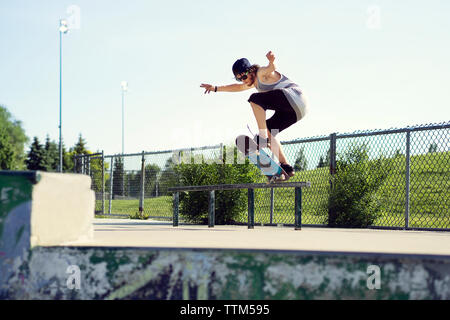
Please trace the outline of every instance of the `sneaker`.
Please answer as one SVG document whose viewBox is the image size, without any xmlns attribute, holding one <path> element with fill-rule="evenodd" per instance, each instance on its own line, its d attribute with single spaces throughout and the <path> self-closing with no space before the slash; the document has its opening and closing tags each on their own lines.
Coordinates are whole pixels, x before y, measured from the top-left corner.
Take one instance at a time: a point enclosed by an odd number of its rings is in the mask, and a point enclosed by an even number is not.
<svg viewBox="0 0 450 320">
<path fill-rule="evenodd" d="M 275 183 L 289 180 L 290 177 L 288 175 L 287 177 L 283 174 L 280 176 L 275 176 L 277 175 L 271 176 L 267 176 L 269 185 L 270 184 L 273 183 Z"/>
<path fill-rule="evenodd" d="M 295 175 L 295 172 L 293 167 L 288 164 L 285 164 L 281 163 L 280 165 L 283 170 L 288 174 L 289 178 Z"/>
</svg>

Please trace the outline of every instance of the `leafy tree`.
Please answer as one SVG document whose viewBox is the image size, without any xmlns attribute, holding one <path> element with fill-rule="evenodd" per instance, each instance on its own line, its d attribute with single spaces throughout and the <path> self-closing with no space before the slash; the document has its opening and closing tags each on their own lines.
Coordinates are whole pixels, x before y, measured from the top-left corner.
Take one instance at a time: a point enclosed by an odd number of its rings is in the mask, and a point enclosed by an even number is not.
<svg viewBox="0 0 450 320">
<path fill-rule="evenodd" d="M 158 191 L 159 195 L 167 195 L 168 193 L 167 189 L 170 187 L 178 185 L 179 177 L 177 173 L 174 169 L 175 165 L 172 158 L 170 158 L 166 161 L 164 169 L 160 175 L 158 182 Z"/>
<path fill-rule="evenodd" d="M 4 159 L 0 159 L 4 164 L 8 163 L 8 170 L 20 170 L 25 169 L 25 145 L 28 141 L 28 137 L 27 137 L 20 121 L 13 119 L 12 115 L 4 106 L 0 105 L 0 126 L 3 130 L 3 142 L 6 147 L 6 140 L 8 141 L 9 149 L 12 149 L 13 152 L 11 156 L 10 151 L 6 152 L 5 150 L 3 156 L 9 155 L 7 157 L 8 159 L 12 156 L 12 161 Z"/>
<path fill-rule="evenodd" d="M 102 170 L 102 159 L 103 158 L 100 157 L 93 159 L 90 160 L 90 175 L 92 179 L 92 187 L 95 192 L 101 192 L 102 190 L 103 177 L 102 176 L 103 171 Z M 106 173 L 107 171 L 109 166 L 107 164 L 104 169 Z M 105 184 L 106 182 L 106 175 L 105 177 Z"/>
<path fill-rule="evenodd" d="M 141 173 L 139 169 L 136 171 L 132 170 L 128 172 L 127 171 L 125 178 L 126 183 L 125 184 L 125 194 L 130 197 L 138 198 L 140 194 L 141 177 Z"/>
<path fill-rule="evenodd" d="M 73 150 L 69 150 L 69 152 L 66 151 L 64 143 L 63 143 L 62 147 L 63 159 L 63 171 L 66 172 L 73 172 L 74 166 L 74 154 L 75 154 Z"/>
<path fill-rule="evenodd" d="M 11 170 L 13 166 L 14 162 L 14 149 L 10 141 L 9 137 L 3 128 L 0 128 L 0 170 Z"/>
<path fill-rule="evenodd" d="M 155 164 L 149 164 L 145 166 L 145 174 L 144 179 L 145 177 L 145 196 L 155 196 L 157 179 L 158 176 L 161 171 L 161 168 Z M 139 175 L 139 182 L 140 180 L 140 173 Z"/>
</svg>

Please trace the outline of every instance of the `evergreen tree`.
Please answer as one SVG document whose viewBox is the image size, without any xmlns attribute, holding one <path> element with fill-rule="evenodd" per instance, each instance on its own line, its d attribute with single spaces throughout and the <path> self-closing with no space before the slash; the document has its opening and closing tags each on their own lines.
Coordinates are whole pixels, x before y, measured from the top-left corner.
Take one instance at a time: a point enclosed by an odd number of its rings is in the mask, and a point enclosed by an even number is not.
<svg viewBox="0 0 450 320">
<path fill-rule="evenodd" d="M 428 150 L 428 153 L 436 153 L 438 149 L 438 145 L 435 143 L 431 143 Z"/>
<path fill-rule="evenodd" d="M 73 151 L 78 155 L 87 154 L 91 153 L 87 150 L 86 146 L 86 142 L 82 137 L 81 132 L 79 135 L 79 138 L 73 149 Z"/>
<path fill-rule="evenodd" d="M 124 194 L 124 186 L 125 182 L 124 171 L 124 163 L 123 158 L 119 157 L 115 157 L 117 158 L 114 158 L 113 181 L 113 196 L 116 195 L 123 196 Z"/>
<path fill-rule="evenodd" d="M 327 167 L 326 166 L 326 162 L 325 164 L 324 157 L 322 156 L 320 156 L 319 162 L 317 166 L 317 168 Z"/>
<path fill-rule="evenodd" d="M 307 160 L 304 151 L 304 147 L 300 149 L 301 150 L 297 153 L 297 157 L 294 166 L 294 170 L 297 171 L 302 171 L 307 169 Z"/>
<path fill-rule="evenodd" d="M 56 143 L 56 142 L 50 140 L 50 138 L 47 134 L 43 155 L 43 165 L 46 169 L 46 171 L 53 172 L 54 172 L 58 171 L 59 165 L 59 147 Z"/>
<path fill-rule="evenodd" d="M 331 156 L 331 152 L 329 148 L 325 157 L 325 160 L 323 156 L 320 157 L 319 162 L 317 166 L 317 168 L 320 168 L 330 166 L 331 161 L 330 160 Z"/>
<path fill-rule="evenodd" d="M 393 158 L 402 157 L 403 155 L 400 149 L 397 149 L 394 154 Z"/>
<path fill-rule="evenodd" d="M 44 159 L 45 153 L 44 148 L 39 141 L 39 140 L 36 136 L 33 138 L 33 142 L 31 145 L 30 150 L 27 155 L 26 164 L 28 170 L 46 170 L 46 167 L 44 165 Z"/>
<path fill-rule="evenodd" d="M 82 166 L 81 159 L 77 158 L 78 160 L 75 164 L 74 161 L 76 157 L 77 156 L 90 154 L 91 153 L 86 147 L 86 143 L 85 139 L 83 139 L 82 135 L 80 132 L 78 140 L 74 147 L 72 147 L 69 151 L 70 157 L 70 161 L 63 163 L 65 164 L 63 165 L 68 167 L 70 171 L 74 171 L 80 173 L 83 171 Z M 76 168 L 73 166 L 76 165 Z"/>
</svg>

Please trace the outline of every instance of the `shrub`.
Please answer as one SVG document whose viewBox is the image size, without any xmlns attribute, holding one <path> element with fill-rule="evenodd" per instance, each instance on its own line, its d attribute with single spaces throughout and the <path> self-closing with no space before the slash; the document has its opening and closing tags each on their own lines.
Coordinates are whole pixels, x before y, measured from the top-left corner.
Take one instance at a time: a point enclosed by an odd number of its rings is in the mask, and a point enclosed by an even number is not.
<svg viewBox="0 0 450 320">
<path fill-rule="evenodd" d="M 362 228 L 372 225 L 381 212 L 381 203 L 380 199 L 377 195 L 377 191 L 383 184 L 389 174 L 390 168 L 389 162 L 382 156 L 375 160 L 369 160 L 369 151 L 367 145 L 363 145 L 350 147 L 344 154 L 340 156 L 336 164 L 336 174 L 331 177 L 332 181 L 332 186 L 330 191 L 327 205 L 329 214 L 328 219 L 328 225 L 334 227 L 358 227 Z"/>
<path fill-rule="evenodd" d="M 226 164 L 226 147 L 224 147 L 223 159 L 223 163 L 208 163 L 203 160 L 195 163 L 183 163 L 176 165 L 174 169 L 179 177 L 181 185 L 189 186 L 194 185 L 227 184 L 252 183 L 255 182 L 260 173 L 247 159 L 244 164 Z M 215 224 L 230 224 L 235 222 L 238 216 L 247 211 L 247 194 L 246 190 L 224 190 L 220 191 L 215 191 Z M 180 215 L 190 222 L 207 224 L 208 214 L 208 204 L 209 192 L 182 192 L 180 195 Z M 234 163 L 236 163 L 237 151 L 234 146 L 228 148 L 234 148 Z"/>
<path fill-rule="evenodd" d="M 150 216 L 150 213 L 135 211 L 127 216 L 129 217 L 127 218 L 131 219 L 144 220 L 148 220 Z"/>
</svg>

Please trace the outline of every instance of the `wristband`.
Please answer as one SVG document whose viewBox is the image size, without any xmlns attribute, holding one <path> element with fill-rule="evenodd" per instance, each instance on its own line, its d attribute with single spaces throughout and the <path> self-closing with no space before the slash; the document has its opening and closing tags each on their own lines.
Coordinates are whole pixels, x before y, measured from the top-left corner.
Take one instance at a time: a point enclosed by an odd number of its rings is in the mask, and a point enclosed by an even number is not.
<svg viewBox="0 0 450 320">
<path fill-rule="evenodd" d="M 213 91 L 217 92 L 217 86 L 215 86 L 215 90 Z"/>
</svg>

